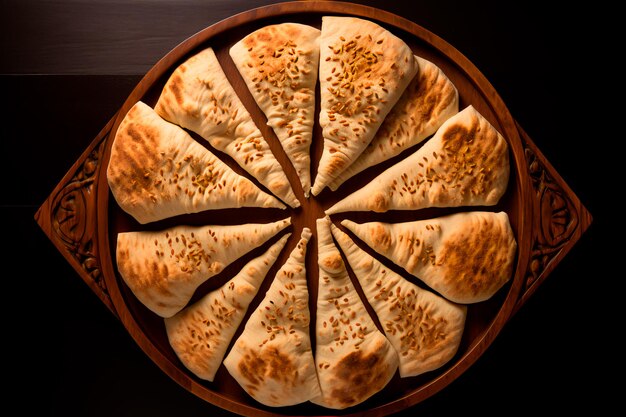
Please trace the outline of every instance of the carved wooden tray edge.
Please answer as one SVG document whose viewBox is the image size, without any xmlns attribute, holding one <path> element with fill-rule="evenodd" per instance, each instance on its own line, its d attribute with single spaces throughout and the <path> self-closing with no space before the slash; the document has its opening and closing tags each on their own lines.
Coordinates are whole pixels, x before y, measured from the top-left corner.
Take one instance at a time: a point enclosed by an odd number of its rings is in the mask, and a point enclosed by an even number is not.
<svg viewBox="0 0 626 417">
<path fill-rule="evenodd" d="M 517 302 L 514 308 L 512 315 L 519 310 L 577 242 L 592 223 L 592 216 L 577 196 L 542 153 L 520 124 L 516 121 L 516 126 L 521 137 L 527 164 L 528 173 L 532 183 L 532 217 L 530 257 L 525 272 L 525 280 Z"/>
<path fill-rule="evenodd" d="M 114 315 L 118 316 L 108 292 L 107 287 L 101 269 L 98 244 L 98 235 L 96 206 L 98 179 L 102 155 L 108 138 L 116 118 L 117 112 L 103 128 L 96 137 L 69 170 L 35 214 L 34 218 L 43 231 L 84 281 Z"/>
</svg>

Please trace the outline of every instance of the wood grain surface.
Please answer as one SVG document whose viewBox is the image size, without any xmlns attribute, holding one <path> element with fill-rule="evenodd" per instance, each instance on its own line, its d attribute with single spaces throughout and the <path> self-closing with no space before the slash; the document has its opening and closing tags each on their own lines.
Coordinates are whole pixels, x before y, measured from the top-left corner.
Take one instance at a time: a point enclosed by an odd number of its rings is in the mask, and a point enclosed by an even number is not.
<svg viewBox="0 0 626 417">
<path fill-rule="evenodd" d="M 0 204 L 13 236 L 17 236 L 19 247 L 32 248 L 36 256 L 10 253 L 7 257 L 27 266 L 14 293 L 31 297 L 26 301 L 15 299 L 15 312 L 25 305 L 36 305 L 8 328 L 23 341 L 30 335 L 20 324 L 29 317 L 47 317 L 39 326 L 38 341 L 46 340 L 45 354 L 33 344 L 21 348 L 18 357 L 38 357 L 35 367 L 22 360 L 15 374 L 16 384 L 30 384 L 39 379 L 47 386 L 38 388 L 39 404 L 64 415 L 191 415 L 224 413 L 181 389 L 144 357 L 123 329 L 36 228 L 31 216 L 84 149 L 115 112 L 144 73 L 161 56 L 185 38 L 220 19 L 266 2 L 178 2 L 144 1 L 131 3 L 108 1 L 3 2 L 0 12 L 2 57 L 0 82 L 12 106 L 3 116 L 2 139 L 3 172 L 7 178 L 19 171 L 22 180 L 7 182 Z M 568 78 L 552 76 L 568 72 L 577 34 L 565 21 L 555 28 L 549 16 L 530 5 L 519 6 L 513 16 L 490 3 L 476 5 L 443 3 L 408 7 L 401 4 L 375 5 L 411 19 L 443 37 L 471 59 L 495 86 L 514 115 L 593 214 L 595 208 L 590 179 L 579 170 L 579 162 L 584 156 L 580 131 L 565 121 L 583 117 L 582 110 L 563 108 L 563 101 L 574 98 Z M 550 388 L 556 384 L 591 401 L 594 388 L 573 382 L 573 377 L 596 369 L 583 361 L 573 370 L 570 360 L 593 349 L 573 334 L 590 319 L 571 315 L 571 304 L 594 271 L 585 259 L 599 228 L 596 223 L 506 327 L 484 357 L 444 391 L 410 410 L 425 416 L 461 410 L 495 416 L 505 404 L 517 404 L 518 411 L 530 411 L 546 402 L 556 408 L 567 402 Z M 24 154 L 32 154 L 24 164 Z"/>
</svg>

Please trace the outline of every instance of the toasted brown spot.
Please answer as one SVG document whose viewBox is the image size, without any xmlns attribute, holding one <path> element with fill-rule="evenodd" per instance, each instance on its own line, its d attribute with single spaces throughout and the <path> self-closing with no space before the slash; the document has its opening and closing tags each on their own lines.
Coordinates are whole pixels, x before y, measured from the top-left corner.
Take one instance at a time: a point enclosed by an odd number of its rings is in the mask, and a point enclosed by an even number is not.
<svg viewBox="0 0 626 417">
<path fill-rule="evenodd" d="M 258 385 L 263 381 L 263 375 L 265 372 L 266 366 L 266 362 L 259 357 L 246 354 L 238 366 L 239 370 L 244 378 L 251 382 L 248 386 L 251 391 L 256 390 Z"/>
<path fill-rule="evenodd" d="M 178 74 L 174 73 L 171 79 L 168 83 L 170 89 L 174 95 L 176 102 L 180 105 L 182 105 L 184 100 L 183 95 L 184 83 L 182 79 Z"/>
<path fill-rule="evenodd" d="M 273 33 L 269 31 L 274 32 L 273 28 L 269 28 L 258 32 L 253 36 L 246 38 L 243 44 L 248 47 L 253 47 L 259 42 L 268 42 L 272 40 Z"/>
<path fill-rule="evenodd" d="M 244 378 L 250 381 L 249 387 L 251 392 L 256 391 L 266 378 L 270 378 L 278 382 L 285 387 L 295 387 L 298 381 L 298 373 L 297 368 L 288 355 L 284 354 L 275 346 L 268 346 L 259 352 L 252 350 L 245 354 L 239 363 L 238 368 Z"/>
<path fill-rule="evenodd" d="M 129 121 L 123 130 L 117 134 L 112 153 L 109 169 L 109 180 L 114 187 L 124 193 L 131 195 L 141 195 L 141 190 L 149 191 L 153 189 L 154 178 L 152 177 L 159 162 L 159 157 L 157 153 L 159 132 L 151 127 Z"/>
<path fill-rule="evenodd" d="M 319 263 L 322 269 L 323 269 L 330 273 L 337 273 L 341 271 L 343 267 L 343 261 L 339 252 L 334 250 L 333 253 L 328 254 L 324 258 L 320 259 Z"/>
<path fill-rule="evenodd" d="M 373 197 L 368 203 L 368 208 L 373 211 L 378 212 L 386 212 L 389 207 L 389 199 L 385 192 L 380 192 L 373 196 Z"/>
<path fill-rule="evenodd" d="M 449 145 L 454 151 L 458 152 L 464 144 L 471 143 L 475 139 L 478 126 L 478 120 L 474 119 L 472 124 L 468 126 L 461 124 L 456 124 L 448 127 L 448 128 L 444 133 L 442 143 L 443 141 L 444 148 Z"/>
<path fill-rule="evenodd" d="M 489 297 L 511 278 L 515 249 L 516 245 L 510 229 L 503 227 L 500 223 L 480 218 L 472 226 L 446 240 L 440 256 L 440 262 L 445 269 L 445 281 L 452 289 L 452 293 L 461 298 L 478 298 L 483 299 Z"/>
<path fill-rule="evenodd" d="M 391 245 L 391 236 L 383 225 L 382 223 L 374 223 L 370 229 L 370 236 L 372 240 L 373 244 L 377 251 L 388 251 Z"/>
<path fill-rule="evenodd" d="M 340 172 L 345 165 L 346 167 L 346 156 L 341 153 L 335 153 L 330 159 L 328 166 L 327 172 L 332 173 L 336 172 Z M 332 155 L 333 151 L 331 148 L 330 152 Z"/>
<path fill-rule="evenodd" d="M 343 406 L 347 407 L 361 402 L 365 399 L 382 389 L 388 381 L 390 372 L 389 365 L 384 361 L 385 345 L 381 343 L 376 351 L 366 354 L 361 351 L 355 351 L 342 358 L 332 370 L 335 377 L 332 384 L 330 392 L 331 398 Z"/>
<path fill-rule="evenodd" d="M 145 259 L 143 263 L 139 263 L 132 257 L 127 245 L 133 245 L 132 243 L 118 240 L 117 257 L 117 266 L 125 281 L 134 292 L 156 291 L 164 296 L 172 296 L 169 286 L 169 269 L 165 263 L 149 259 Z"/>
<path fill-rule="evenodd" d="M 254 276 L 258 274 L 259 272 L 257 268 L 255 266 L 251 265 L 247 267 L 246 273 L 250 276 Z M 250 288 L 250 292 L 251 291 L 254 289 Z"/>
<path fill-rule="evenodd" d="M 244 206 L 249 200 L 253 199 L 256 194 L 256 188 L 253 183 L 242 178 L 238 182 L 236 186 L 236 192 L 237 196 L 238 204 Z"/>
</svg>

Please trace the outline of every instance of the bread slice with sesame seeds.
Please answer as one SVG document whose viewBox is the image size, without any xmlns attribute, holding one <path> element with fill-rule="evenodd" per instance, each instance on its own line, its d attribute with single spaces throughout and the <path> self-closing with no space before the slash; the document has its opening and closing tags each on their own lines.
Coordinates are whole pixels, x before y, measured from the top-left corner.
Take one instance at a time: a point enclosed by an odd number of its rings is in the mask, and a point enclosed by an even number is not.
<svg viewBox="0 0 626 417">
<path fill-rule="evenodd" d="M 394 375 L 398 367 L 398 355 L 388 340 L 377 328 L 356 291 L 349 276 L 340 254 L 332 239 L 330 218 L 326 217 L 317 220 L 319 280 L 317 304 L 315 361 L 322 394 L 319 398 L 312 398 L 312 402 L 332 409 L 342 409 L 359 404 L 383 389 Z"/>
<path fill-rule="evenodd" d="M 319 121 L 323 131 L 324 145 L 314 184 L 311 191 L 314 196 L 318 194 L 355 161 L 371 141 L 389 112 L 399 99 L 418 70 L 418 64 L 411 50 L 406 43 L 376 23 L 366 20 L 350 17 L 325 16 L 322 20 L 320 43 L 320 83 L 321 105 Z"/>
<path fill-rule="evenodd" d="M 419 287 L 388 268 L 361 249 L 343 232 L 333 225 L 332 232 L 338 242 L 362 288 L 364 293 L 377 315 L 387 337 L 399 355 L 399 369 L 401 377 L 412 377 L 439 368 L 453 358 L 459 347 L 464 329 L 467 307 L 450 302 L 443 298 Z"/>
<path fill-rule="evenodd" d="M 296 23 L 282 23 L 263 27 L 253 32 L 235 44 L 229 51 L 231 57 L 254 99 L 267 118 L 267 125 L 272 128 L 295 169 L 302 186 L 305 196 L 309 196 L 311 185 L 310 162 L 310 149 L 315 112 L 315 88 L 317 81 L 319 61 L 319 30 L 310 26 Z"/>
<path fill-rule="evenodd" d="M 512 276 L 517 246 L 506 212 L 495 213 L 478 211 L 461 213 L 425 220 L 392 224 L 373 222 L 358 224 L 349 220 L 341 221 L 343 225 L 377 252 L 397 264 L 451 301 L 466 304 L 484 301 L 492 297 Z"/>
<path fill-rule="evenodd" d="M 284 247 L 291 233 L 287 233 L 262 255 L 253 259 L 244 266 L 239 273 L 221 287 L 209 293 L 192 305 L 187 307 L 175 315 L 164 320 L 169 342 L 176 354 L 186 367 L 198 377 L 205 380 L 213 381 L 231 340 L 244 317 L 250 303 L 257 293 L 262 282 Z"/>
<path fill-rule="evenodd" d="M 304 228 L 299 241 L 287 260 L 277 273 L 264 298 L 248 320 L 242 333 L 225 359 L 224 364 L 229 372 L 247 393 L 259 402 L 268 406 L 286 406 L 298 404 L 320 395 L 320 389 L 314 363 L 309 332 L 310 314 L 308 303 L 309 295 L 307 285 L 305 262 L 307 245 L 311 237 L 310 229 Z"/>
<path fill-rule="evenodd" d="M 384 212 L 390 210 L 413 210 L 430 207 L 487 206 L 496 204 L 505 192 L 508 184 L 510 168 L 507 143 L 498 131 L 478 112 L 471 105 L 449 119 L 439 128 L 436 134 L 414 153 L 386 170 L 362 188 L 341 200 L 327 210 L 326 214 L 350 211 L 369 211 Z"/>
<path fill-rule="evenodd" d="M 248 207 L 265 207 L 286 208 L 279 200 L 261 190 L 251 181 L 237 173 L 192 138 L 181 128 L 162 119 L 149 106 L 139 101 L 127 113 L 116 132 L 107 169 L 107 178 L 112 194 L 121 208 L 143 224 L 182 214 L 214 209 Z"/>
<path fill-rule="evenodd" d="M 276 196 L 291 207 L 296 207 L 300 205 L 281 166 L 271 151 L 269 146 L 229 82 L 212 48 L 207 48 L 189 58 L 176 68 L 166 83 L 155 107 L 156 112 L 164 119 L 197 133 L 216 149 L 225 153 Z"/>
<path fill-rule="evenodd" d="M 248 224 L 233 226 L 177 226 L 161 231 L 141 231 L 118 233 L 117 238 L 116 259 L 119 273 L 126 284 L 141 303 L 161 317 L 171 317 L 185 307 L 198 287 L 208 279 L 216 275 L 235 260 L 264 243 L 291 224 L 290 218 L 265 224 Z"/>
<path fill-rule="evenodd" d="M 391 158 L 411 147 L 418 144 L 435 133 L 440 126 L 449 118 L 458 112 L 458 92 L 455 86 L 435 64 L 420 57 L 416 56 L 419 66 L 419 70 L 397 103 L 392 109 L 377 132 L 374 138 L 359 157 L 330 184 L 329 188 L 334 191 L 347 180 L 366 169 Z"/>
</svg>

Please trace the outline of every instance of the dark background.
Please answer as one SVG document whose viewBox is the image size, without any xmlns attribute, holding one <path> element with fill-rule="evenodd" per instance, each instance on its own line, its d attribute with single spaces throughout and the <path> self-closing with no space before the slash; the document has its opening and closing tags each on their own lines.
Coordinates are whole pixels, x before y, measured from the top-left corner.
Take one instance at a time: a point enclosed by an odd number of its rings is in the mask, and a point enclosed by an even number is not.
<svg viewBox="0 0 626 417">
<path fill-rule="evenodd" d="M 164 54 L 200 29 L 238 12 L 266 4 L 272 1 L 187 0 L 172 2 L 149 0 L 131 2 L 107 0 L 17 1 L 0 0 L 0 96 L 4 105 L 0 127 L 2 187 L 0 213 L 3 226 L 2 274 L 4 378 L 13 388 L 5 408 L 15 405 L 26 411 L 40 407 L 49 415 L 118 416 L 186 416 L 227 415 L 179 387 L 153 364 L 43 234 L 33 219 L 34 213 L 106 122 L 112 117 L 144 73 Z M 600 135 L 596 129 L 608 119 L 599 91 L 611 91 L 610 66 L 596 48 L 605 42 L 588 23 L 605 24 L 595 13 L 603 8 L 598 4 L 580 10 L 573 6 L 555 12 L 544 9 L 544 3 L 488 1 L 428 1 L 411 2 L 358 1 L 404 16 L 439 35 L 465 54 L 490 80 L 516 118 L 595 217 L 591 228 L 516 316 L 512 318 L 486 353 L 463 375 L 437 395 L 408 410 L 412 415 L 433 416 L 459 412 L 489 416 L 534 413 L 540 411 L 568 413 L 592 408 L 596 415 L 615 398 L 603 373 L 620 374 L 619 326 L 607 333 L 602 325 L 612 318 L 606 294 L 625 276 L 622 270 L 612 274 L 600 234 L 607 224 L 599 206 L 608 196 L 598 185 L 609 169 L 604 141 L 622 142 L 624 134 Z"/>
</svg>

